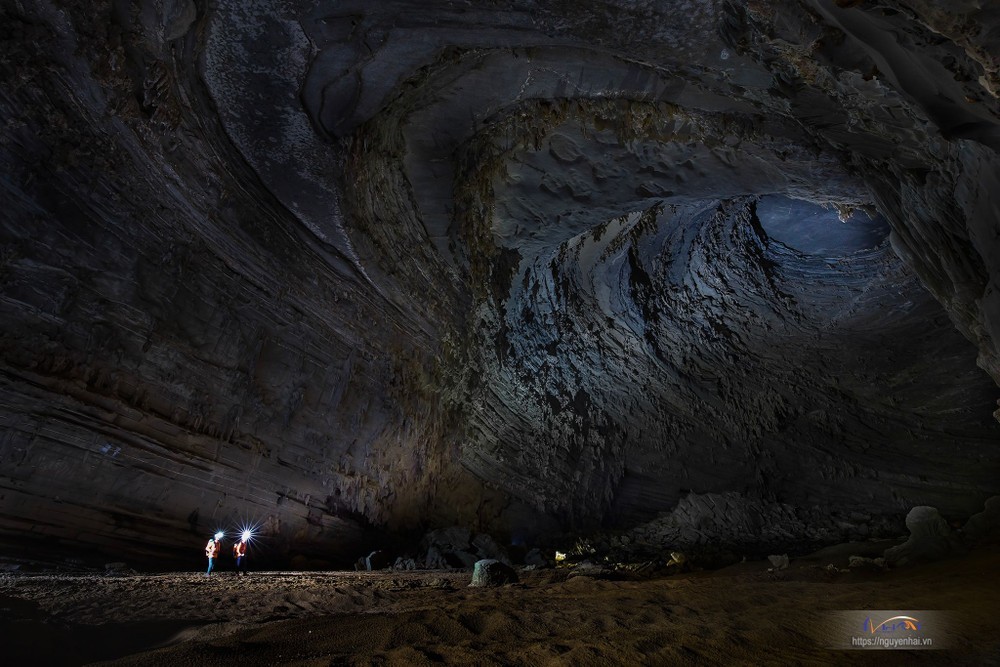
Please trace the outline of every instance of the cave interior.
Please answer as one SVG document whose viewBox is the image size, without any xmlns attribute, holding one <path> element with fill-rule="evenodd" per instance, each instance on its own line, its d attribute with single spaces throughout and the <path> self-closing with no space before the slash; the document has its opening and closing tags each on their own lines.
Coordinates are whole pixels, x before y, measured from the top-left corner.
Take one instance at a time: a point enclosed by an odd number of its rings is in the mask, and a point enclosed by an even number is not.
<svg viewBox="0 0 1000 667">
<path fill-rule="evenodd" d="M 492 538 L 512 553 L 534 548 L 625 560 L 678 550 L 712 564 L 906 534 L 906 515 L 928 505 L 957 529 L 1000 490 L 1000 10 L 977 0 L 559 0 L 381 1 L 21 0 L 0 6 L 0 322 L 0 548 L 5 562 L 91 566 L 115 559 L 139 569 L 200 568 L 205 537 L 253 524 L 260 566 L 340 569 L 376 548 L 414 557 L 426 531 L 457 526 Z"/>
</svg>

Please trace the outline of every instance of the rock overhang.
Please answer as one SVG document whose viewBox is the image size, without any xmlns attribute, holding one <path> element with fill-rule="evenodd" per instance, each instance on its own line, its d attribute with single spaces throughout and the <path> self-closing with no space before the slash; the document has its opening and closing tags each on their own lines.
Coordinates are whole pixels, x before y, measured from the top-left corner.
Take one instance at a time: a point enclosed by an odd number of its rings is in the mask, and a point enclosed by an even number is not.
<svg viewBox="0 0 1000 667">
<path fill-rule="evenodd" d="M 996 69 L 985 32 L 961 27 L 974 10 L 925 1 L 915 8 L 854 7 L 818 0 L 809 3 L 703 2 L 671 3 L 468 3 L 276 3 L 259 12 L 229 1 L 192 18 L 188 3 L 173 3 L 129 28 L 150 46 L 143 75 L 144 109 L 170 108 L 172 87 L 187 139 L 160 139 L 156 118 L 138 132 L 138 143 L 198 218 L 228 215 L 233 191 L 251 202 L 239 214 L 268 221 L 254 236 L 187 223 L 211 250 L 164 255 L 170 281 L 192 289 L 186 277 L 216 257 L 247 279 L 240 255 L 263 257 L 263 270 L 295 296 L 292 309 L 245 292 L 228 325 L 209 278 L 192 288 L 201 309 L 141 305 L 168 299 L 148 267 L 133 302 L 155 322 L 182 310 L 147 361 L 181 375 L 180 389 L 155 398 L 170 428 L 207 431 L 204 446 L 231 467 L 223 477 L 252 476 L 268 493 L 232 492 L 264 513 L 281 502 L 286 543 L 331 540 L 342 516 L 401 526 L 469 518 L 453 505 L 475 498 L 501 532 L 513 524 L 500 508 L 513 499 L 540 526 L 626 525 L 674 507 L 688 493 L 736 493 L 766 501 L 900 513 L 917 503 L 970 513 L 995 487 L 997 426 L 986 420 L 996 388 L 973 367 L 972 353 L 954 327 L 979 347 L 981 365 L 997 379 L 996 202 Z M 759 212 L 777 197 L 880 212 L 892 229 L 891 242 L 834 257 L 775 242 Z M 195 391 L 168 351 L 177 345 L 214 364 L 221 331 L 239 332 L 223 363 L 224 390 Z M 209 179 L 162 150 L 211 155 Z M 86 369 L 87 341 L 64 343 Z M 109 296 L 123 293 L 113 278 L 98 288 Z M 159 427 L 143 435 L 172 448 Z M 176 239 L 186 233 L 164 227 L 154 234 Z M 110 381 L 89 391 L 116 393 Z M 162 404 L 191 400 L 180 412 Z"/>
</svg>

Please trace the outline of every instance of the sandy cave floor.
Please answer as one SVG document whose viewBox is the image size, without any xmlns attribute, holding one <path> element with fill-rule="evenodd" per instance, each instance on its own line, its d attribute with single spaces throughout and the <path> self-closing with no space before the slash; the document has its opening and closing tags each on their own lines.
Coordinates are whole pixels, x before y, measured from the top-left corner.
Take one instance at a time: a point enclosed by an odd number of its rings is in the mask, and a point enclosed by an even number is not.
<svg viewBox="0 0 1000 667">
<path fill-rule="evenodd" d="M 7 574 L 0 576 L 0 628 L 6 665 L 80 664 L 108 659 L 122 665 L 281 664 L 306 665 L 634 665 L 715 664 L 774 665 L 904 664 L 1000 665 L 1000 547 L 981 548 L 962 558 L 890 571 L 865 570 L 829 571 L 828 564 L 846 568 L 847 545 L 793 561 L 788 570 L 770 573 L 767 562 L 747 563 L 712 572 L 694 572 L 641 581 L 575 574 L 567 569 L 521 572 L 521 583 L 494 589 L 468 588 L 469 572 L 258 572 L 241 578 L 224 571 L 208 579 L 198 572 L 118 576 L 50 574 Z M 946 649 L 927 651 L 829 651 L 829 612 L 848 609 L 945 609 L 950 623 Z"/>
</svg>

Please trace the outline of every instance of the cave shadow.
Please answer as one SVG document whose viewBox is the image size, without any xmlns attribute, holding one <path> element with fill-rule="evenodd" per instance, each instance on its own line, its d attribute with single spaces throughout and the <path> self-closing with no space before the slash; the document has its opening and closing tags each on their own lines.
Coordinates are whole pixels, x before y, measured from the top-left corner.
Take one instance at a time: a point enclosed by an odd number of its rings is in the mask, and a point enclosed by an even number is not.
<svg viewBox="0 0 1000 667">
<path fill-rule="evenodd" d="M 37 665 L 66 666 L 118 659 L 125 656 L 171 645 L 178 642 L 183 631 L 202 625 L 183 620 L 147 621 L 93 625 L 66 622 L 44 614 L 34 602 L 0 595 L 0 635 L 3 639 L 3 663 L 10 665 Z"/>
</svg>

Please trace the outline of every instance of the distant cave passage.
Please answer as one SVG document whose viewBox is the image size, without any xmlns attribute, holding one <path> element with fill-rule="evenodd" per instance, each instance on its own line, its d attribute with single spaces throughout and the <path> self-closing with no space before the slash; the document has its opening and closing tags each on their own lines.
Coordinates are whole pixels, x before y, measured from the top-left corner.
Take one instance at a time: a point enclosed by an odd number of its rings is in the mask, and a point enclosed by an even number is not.
<svg viewBox="0 0 1000 667">
<path fill-rule="evenodd" d="M 844 257 L 858 252 L 875 249 L 887 239 L 890 230 L 887 221 L 880 213 L 871 218 L 867 212 L 855 209 L 844 220 L 835 208 L 827 208 L 808 201 L 780 195 L 766 195 L 757 202 L 756 211 L 761 226 L 771 240 L 779 242 L 791 249 L 804 254 L 833 258 Z"/>
</svg>

